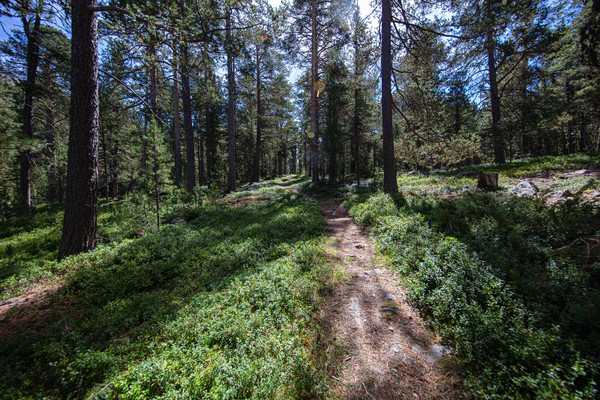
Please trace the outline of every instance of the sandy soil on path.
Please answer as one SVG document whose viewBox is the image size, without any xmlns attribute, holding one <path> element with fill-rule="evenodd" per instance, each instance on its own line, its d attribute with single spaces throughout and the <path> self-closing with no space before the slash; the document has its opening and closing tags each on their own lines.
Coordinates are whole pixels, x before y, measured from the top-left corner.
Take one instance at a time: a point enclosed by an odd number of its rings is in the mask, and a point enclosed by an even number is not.
<svg viewBox="0 0 600 400">
<path fill-rule="evenodd" d="M 398 278 L 385 269 L 377 268 L 374 258 L 374 244 L 349 216 L 344 208 L 336 204 L 320 203 L 327 218 L 327 229 L 331 232 L 332 240 L 330 251 L 337 260 L 336 265 L 348 277 L 344 282 L 335 286 L 325 296 L 325 304 L 320 315 L 327 345 L 328 374 L 332 377 L 333 396 L 342 399 L 458 399 L 467 398 L 462 385 L 458 384 L 452 369 L 447 367 L 452 364 L 451 350 L 440 345 L 438 340 L 427 328 L 415 310 L 407 303 L 403 289 L 399 285 Z M 297 190 L 286 187 L 301 195 Z"/>
</svg>

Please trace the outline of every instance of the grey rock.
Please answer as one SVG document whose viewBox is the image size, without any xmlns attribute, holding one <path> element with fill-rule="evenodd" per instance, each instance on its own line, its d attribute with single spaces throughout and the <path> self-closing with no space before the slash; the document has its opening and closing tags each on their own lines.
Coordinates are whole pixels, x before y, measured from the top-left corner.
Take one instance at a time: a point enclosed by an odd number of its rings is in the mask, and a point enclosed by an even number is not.
<svg viewBox="0 0 600 400">
<path fill-rule="evenodd" d="M 415 343 L 412 347 L 412 350 L 417 353 L 419 353 L 423 351 L 422 347 L 420 345 L 416 344 Z"/>
<path fill-rule="evenodd" d="M 349 310 L 350 314 L 354 317 L 358 325 L 360 325 L 360 307 L 358 298 L 351 298 L 350 301 Z"/>
<path fill-rule="evenodd" d="M 173 225 L 179 225 L 177 224 L 183 223 L 186 221 L 180 218 L 175 218 L 169 223 Z"/>
<path fill-rule="evenodd" d="M 535 197 L 539 190 L 532 182 L 528 181 L 523 181 L 519 183 L 512 189 L 512 191 L 516 196 L 521 197 Z"/>
<path fill-rule="evenodd" d="M 396 296 L 390 293 L 388 293 L 387 295 L 386 293 L 385 300 L 389 300 L 393 301 L 397 300 Z"/>
<path fill-rule="evenodd" d="M 430 354 L 432 358 L 436 360 L 440 359 L 446 355 L 452 353 L 452 349 L 450 347 L 438 345 L 434 345 L 433 344 L 432 349 Z"/>
<path fill-rule="evenodd" d="M 572 195 L 572 193 L 568 190 L 560 190 L 550 194 L 550 197 L 557 198 L 564 198 L 571 197 Z"/>
</svg>

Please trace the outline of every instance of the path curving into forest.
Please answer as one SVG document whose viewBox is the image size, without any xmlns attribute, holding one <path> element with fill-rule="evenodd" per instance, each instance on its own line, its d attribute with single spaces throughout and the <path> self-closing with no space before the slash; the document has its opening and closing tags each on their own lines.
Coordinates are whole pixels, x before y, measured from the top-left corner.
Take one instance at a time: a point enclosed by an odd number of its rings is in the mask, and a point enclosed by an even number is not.
<svg viewBox="0 0 600 400">
<path fill-rule="evenodd" d="M 463 386 L 457 383 L 449 349 L 441 346 L 415 310 L 409 305 L 398 278 L 385 269 L 377 267 L 372 240 L 354 222 L 342 206 L 335 204 L 322 202 L 288 186 L 283 187 L 318 202 L 327 218 L 326 227 L 332 237 L 328 250 L 336 260 L 336 265 L 348 279 L 334 286 L 325 296 L 325 304 L 319 312 L 327 346 L 328 371 L 336 398 L 381 400 L 388 399 L 457 399 L 467 398 Z"/>
</svg>

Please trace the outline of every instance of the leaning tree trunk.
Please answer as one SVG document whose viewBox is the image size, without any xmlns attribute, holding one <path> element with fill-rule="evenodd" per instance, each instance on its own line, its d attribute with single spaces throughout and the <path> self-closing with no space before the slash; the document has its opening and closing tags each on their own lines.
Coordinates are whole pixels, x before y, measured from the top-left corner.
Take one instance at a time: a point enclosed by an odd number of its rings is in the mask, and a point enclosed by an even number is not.
<svg viewBox="0 0 600 400">
<path fill-rule="evenodd" d="M 228 165 L 229 169 L 228 178 L 228 191 L 236 191 L 236 143 L 235 120 L 235 85 L 234 66 L 232 42 L 231 10 L 227 10 L 226 25 L 226 35 L 227 69 L 228 91 L 228 137 L 229 141 L 228 148 Z"/>
<path fill-rule="evenodd" d="M 394 154 L 392 107 L 391 78 L 392 70 L 391 47 L 391 23 L 392 17 L 391 0 L 382 0 L 382 18 L 381 61 L 382 87 L 382 99 L 381 103 L 382 109 L 383 158 L 384 164 L 384 189 L 385 193 L 396 193 L 398 190 L 396 178 L 396 172 Z"/>
<path fill-rule="evenodd" d="M 90 7 L 96 7 L 96 0 L 72 0 L 72 38 L 71 43 L 72 55 L 70 128 L 68 152 L 66 199 L 62 235 L 59 251 L 59 259 L 92 249 L 96 246 L 98 198 L 98 123 L 99 110 L 98 81 L 97 28 L 97 17 Z"/>
<path fill-rule="evenodd" d="M 27 41 L 27 51 L 26 55 L 27 71 L 25 90 L 25 98 L 23 114 L 23 136 L 29 140 L 33 139 L 33 118 L 34 96 L 35 87 L 40 56 L 40 35 L 41 11 L 37 9 L 32 30 L 24 16 L 23 23 Z M 32 159 L 31 150 L 28 149 L 20 153 L 20 193 L 23 201 L 29 208 L 31 205 L 31 177 Z"/>
</svg>

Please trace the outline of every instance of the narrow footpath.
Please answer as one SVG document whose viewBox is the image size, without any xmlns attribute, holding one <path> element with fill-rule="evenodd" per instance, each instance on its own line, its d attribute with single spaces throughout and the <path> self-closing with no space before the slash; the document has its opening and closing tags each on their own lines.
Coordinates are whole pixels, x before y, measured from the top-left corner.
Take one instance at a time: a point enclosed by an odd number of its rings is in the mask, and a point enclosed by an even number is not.
<svg viewBox="0 0 600 400">
<path fill-rule="evenodd" d="M 331 254 L 339 261 L 335 263 L 346 277 L 342 283 L 333 287 L 330 293 L 326 294 L 325 303 L 320 315 L 327 344 L 327 356 L 334 392 L 342 399 L 363 399 L 374 400 L 397 399 L 459 399 L 468 398 L 462 385 L 458 384 L 452 364 L 451 349 L 441 346 L 414 309 L 408 304 L 398 278 L 385 269 L 377 268 L 374 257 L 374 243 L 354 222 L 343 207 L 335 204 L 319 202 L 327 218 L 327 228 L 332 234 Z M 317 200 L 285 185 L 288 189 L 317 201 Z"/>
</svg>

